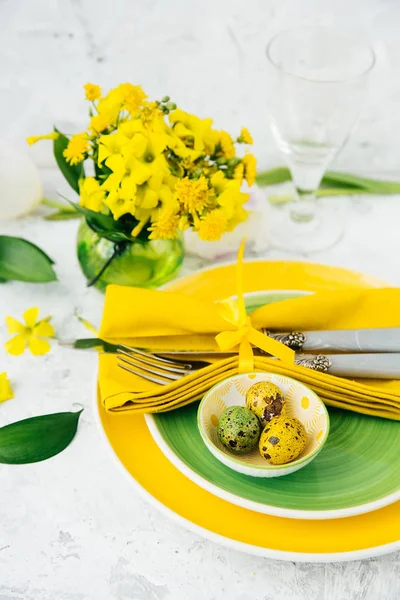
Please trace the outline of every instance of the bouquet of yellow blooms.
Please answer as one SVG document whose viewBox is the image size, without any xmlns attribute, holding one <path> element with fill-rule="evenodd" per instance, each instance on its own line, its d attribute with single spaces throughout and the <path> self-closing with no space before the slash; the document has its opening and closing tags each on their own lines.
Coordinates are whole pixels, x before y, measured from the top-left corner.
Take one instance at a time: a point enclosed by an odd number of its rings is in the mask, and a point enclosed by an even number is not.
<svg viewBox="0 0 400 600">
<path fill-rule="evenodd" d="M 34 136 L 27 139 L 30 144 L 42 139 L 53 139 L 55 155 L 60 169 L 74 189 L 79 193 L 80 201 L 74 208 L 84 215 L 89 226 L 100 235 L 113 242 L 134 241 L 138 239 L 172 239 L 188 228 L 193 228 L 203 240 L 214 241 L 246 219 L 247 214 L 244 205 L 250 196 L 241 192 L 243 178 L 251 186 L 255 181 L 256 161 L 252 154 L 245 152 L 242 157 L 236 155 L 236 144 L 252 144 L 251 134 L 244 127 L 235 141 L 226 131 L 219 131 L 213 128 L 211 119 L 201 119 L 180 109 L 166 96 L 159 101 L 149 101 L 141 87 L 125 82 L 103 96 L 100 87 L 90 83 L 85 85 L 86 99 L 90 102 L 88 130 L 68 137 L 56 130 L 46 136 Z M 85 176 L 85 167 L 89 160 L 93 162 L 91 176 Z"/>
</svg>

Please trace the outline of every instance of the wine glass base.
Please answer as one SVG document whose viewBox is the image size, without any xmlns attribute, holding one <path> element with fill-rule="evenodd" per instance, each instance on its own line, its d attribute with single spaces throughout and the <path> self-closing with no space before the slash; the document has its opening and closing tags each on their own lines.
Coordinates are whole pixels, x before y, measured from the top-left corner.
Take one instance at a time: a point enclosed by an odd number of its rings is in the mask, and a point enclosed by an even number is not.
<svg viewBox="0 0 400 600">
<path fill-rule="evenodd" d="M 308 220 L 294 220 L 292 216 L 292 205 L 289 203 L 284 207 L 270 211 L 269 230 L 269 234 L 268 238 L 271 245 L 278 249 L 305 254 L 321 251 L 332 247 L 337 244 L 344 234 L 344 227 L 337 211 L 326 206 L 317 206 L 314 216 Z"/>
</svg>

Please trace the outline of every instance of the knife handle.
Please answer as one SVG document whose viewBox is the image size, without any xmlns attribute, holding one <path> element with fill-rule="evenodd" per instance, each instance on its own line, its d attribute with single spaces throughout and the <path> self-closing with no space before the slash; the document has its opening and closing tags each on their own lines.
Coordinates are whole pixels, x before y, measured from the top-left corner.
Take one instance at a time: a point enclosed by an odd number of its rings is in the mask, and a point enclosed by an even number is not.
<svg viewBox="0 0 400 600">
<path fill-rule="evenodd" d="M 387 379 L 400 379 L 400 353 L 377 353 L 373 354 L 353 354 L 311 355 L 303 354 L 297 355 L 295 362 L 297 365 L 306 367 L 316 371 L 327 373 L 344 377 Z"/>
<path fill-rule="evenodd" d="M 381 353 L 400 352 L 400 327 L 395 327 L 391 328 L 372 328 L 348 330 L 315 331 L 280 333 L 270 332 L 265 329 L 261 330 L 268 336 L 286 345 L 296 351 L 302 351 L 311 352 L 320 351 L 358 353 Z"/>
</svg>

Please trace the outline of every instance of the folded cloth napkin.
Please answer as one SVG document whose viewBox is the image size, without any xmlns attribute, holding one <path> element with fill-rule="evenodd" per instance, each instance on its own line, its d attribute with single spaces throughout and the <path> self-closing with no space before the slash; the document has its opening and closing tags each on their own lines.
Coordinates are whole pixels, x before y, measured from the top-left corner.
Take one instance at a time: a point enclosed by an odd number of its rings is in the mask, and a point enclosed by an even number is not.
<svg viewBox="0 0 400 600">
<path fill-rule="evenodd" d="M 100 336 L 107 341 L 156 350 L 215 350 L 219 348 L 215 338 L 220 332 L 235 332 L 239 328 L 224 318 L 219 304 L 190 294 L 114 286 L 108 286 Z M 256 329 L 264 327 L 281 331 L 331 329 L 349 329 L 373 327 L 400 327 L 400 288 L 357 289 L 349 288 L 336 291 L 331 290 L 269 304 L 257 309 L 251 316 L 251 326 Z M 115 354 L 100 354 L 99 381 L 101 399 L 107 411 L 128 411 L 136 413 L 164 412 L 200 399 L 209 388 L 239 371 L 239 355 L 221 360 L 210 359 L 210 365 L 176 382 L 163 386 L 152 383 L 118 368 Z M 261 357 L 254 357 L 254 371 L 269 371 L 290 376 L 308 385 L 329 405 L 365 414 L 400 420 L 400 381 L 376 380 L 349 380 L 294 365 L 287 354 L 284 361 Z"/>
</svg>

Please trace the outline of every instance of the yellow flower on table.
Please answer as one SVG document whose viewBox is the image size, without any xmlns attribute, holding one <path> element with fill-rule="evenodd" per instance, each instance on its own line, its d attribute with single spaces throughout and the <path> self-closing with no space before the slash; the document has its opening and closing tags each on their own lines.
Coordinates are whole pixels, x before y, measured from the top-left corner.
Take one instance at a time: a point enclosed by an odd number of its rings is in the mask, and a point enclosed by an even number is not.
<svg viewBox="0 0 400 600">
<path fill-rule="evenodd" d="M 14 396 L 13 390 L 11 386 L 11 384 L 7 376 L 6 372 L 2 372 L 4 373 L 0 373 L 0 403 L 13 398 Z"/>
<path fill-rule="evenodd" d="M 90 83 L 86 83 L 88 84 L 84 85 L 84 89 L 86 94 L 86 99 L 90 101 L 98 100 L 101 96 L 101 90 L 100 86 Z"/>
<path fill-rule="evenodd" d="M 76 165 L 84 160 L 90 148 L 89 140 L 87 135 L 84 131 L 84 133 L 73 135 L 70 140 L 67 147 L 63 152 L 63 155 L 66 159 L 71 165 Z"/>
<path fill-rule="evenodd" d="M 105 191 L 101 187 L 99 181 L 92 177 L 88 177 L 83 180 L 82 179 L 79 185 L 80 191 L 80 205 L 88 209 L 92 210 L 96 212 L 101 212 L 104 207 Z"/>
<path fill-rule="evenodd" d="M 29 136 L 26 140 L 29 145 L 32 145 L 39 141 L 44 140 L 57 140 L 60 134 L 57 132 L 51 132 L 51 133 L 43 135 L 35 136 Z"/>
<path fill-rule="evenodd" d="M 45 338 L 52 338 L 55 334 L 53 326 L 49 323 L 51 316 L 38 321 L 39 313 L 39 308 L 34 307 L 25 311 L 23 315 L 25 325 L 9 315 L 6 319 L 6 323 L 9 334 L 17 334 L 5 344 L 5 348 L 8 353 L 14 355 L 21 355 L 28 347 L 32 354 L 36 356 L 45 354 L 49 352 L 51 348 L 50 344 Z"/>
</svg>

